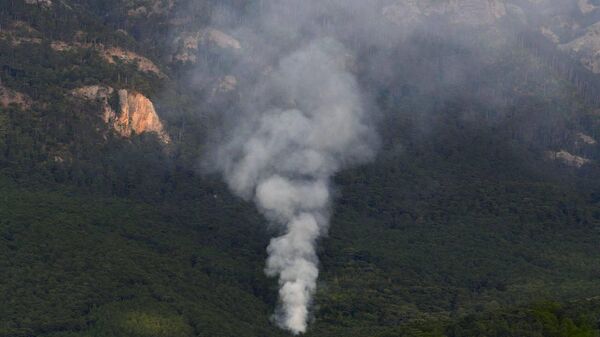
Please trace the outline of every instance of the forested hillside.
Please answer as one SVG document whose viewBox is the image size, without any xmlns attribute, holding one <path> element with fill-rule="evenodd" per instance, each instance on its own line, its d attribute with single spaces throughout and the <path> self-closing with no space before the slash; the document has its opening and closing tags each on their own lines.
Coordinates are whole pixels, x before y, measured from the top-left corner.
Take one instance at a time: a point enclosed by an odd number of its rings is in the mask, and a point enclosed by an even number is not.
<svg viewBox="0 0 600 337">
<path fill-rule="evenodd" d="M 439 22 L 385 44 L 363 42 L 351 36 L 342 41 L 356 52 L 346 60 L 371 105 L 380 140 L 374 161 L 336 174 L 331 227 L 327 236 L 319 240 L 320 276 L 307 336 L 600 336 L 600 164 L 600 120 L 597 91 L 599 78 L 593 57 L 595 25 L 600 19 L 596 2 L 586 0 L 565 9 L 551 1 L 501 1 L 489 17 L 478 15 L 479 1 L 469 0 L 464 7 L 439 10 L 440 2 L 397 1 L 383 12 L 385 19 L 407 31 L 405 22 Z M 235 113 L 252 76 L 239 71 L 245 50 L 254 48 L 243 31 L 228 30 L 228 25 L 260 10 L 260 4 L 250 1 L 0 0 L 0 336 L 287 336 L 272 322 L 278 294 L 277 280 L 264 275 L 266 248 L 275 232 L 251 203 L 233 195 L 219 176 L 204 169 L 216 135 L 228 116 Z M 323 18 L 324 27 L 340 18 Z"/>
</svg>

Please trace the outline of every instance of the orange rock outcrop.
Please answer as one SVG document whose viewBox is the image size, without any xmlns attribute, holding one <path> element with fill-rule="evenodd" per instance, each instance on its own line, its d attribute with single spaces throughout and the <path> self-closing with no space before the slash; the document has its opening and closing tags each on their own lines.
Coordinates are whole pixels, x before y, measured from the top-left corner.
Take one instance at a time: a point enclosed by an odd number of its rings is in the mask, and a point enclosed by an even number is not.
<svg viewBox="0 0 600 337">
<path fill-rule="evenodd" d="M 156 112 L 153 104 L 150 100 L 141 94 L 136 92 L 129 92 L 126 90 L 118 90 L 120 109 L 118 116 L 113 124 L 116 131 L 124 137 L 130 137 L 133 133 L 140 134 L 147 132 L 155 132 L 164 143 L 168 143 L 172 140 L 164 130 L 164 126 Z"/>
<path fill-rule="evenodd" d="M 110 104 L 110 97 L 115 93 L 112 87 L 96 85 L 92 86 L 83 87 L 73 90 L 72 94 L 76 97 L 83 99 L 100 102 L 102 109 L 102 117 L 105 122 L 120 135 L 124 137 L 130 137 L 134 134 L 140 134 L 148 132 L 153 132 L 157 134 L 160 140 L 164 143 L 170 143 L 171 139 L 164 129 L 164 126 L 155 110 L 154 106 L 150 99 L 139 93 L 122 89 L 117 92 L 119 105 L 117 113 Z"/>
</svg>

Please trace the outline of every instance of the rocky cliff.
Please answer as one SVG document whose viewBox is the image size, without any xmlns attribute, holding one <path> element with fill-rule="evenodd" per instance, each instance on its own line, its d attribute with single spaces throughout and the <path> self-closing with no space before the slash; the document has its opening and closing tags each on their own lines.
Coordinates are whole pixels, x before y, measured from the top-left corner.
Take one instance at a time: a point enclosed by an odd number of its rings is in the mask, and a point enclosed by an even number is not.
<svg viewBox="0 0 600 337">
<path fill-rule="evenodd" d="M 153 103 L 147 98 L 141 94 L 136 92 L 130 92 L 126 90 L 118 90 L 119 102 L 119 113 L 112 125 L 118 133 L 125 137 L 129 137 L 133 134 L 141 134 L 147 132 L 153 132 L 158 135 L 162 142 L 167 143 L 171 141 L 169 136 L 165 131 L 162 123 L 155 110 Z"/>
<path fill-rule="evenodd" d="M 156 133 L 161 141 L 166 144 L 170 143 L 171 139 L 165 130 L 163 124 L 155 110 L 154 105 L 150 99 L 137 92 L 122 89 L 117 91 L 111 87 L 105 86 L 96 85 L 78 88 L 71 93 L 76 97 L 90 101 L 95 101 L 99 103 L 101 107 L 101 114 L 103 121 L 107 124 L 119 135 L 126 138 L 130 137 L 134 134 L 142 134 L 148 132 Z M 118 111 L 114 110 L 110 103 L 112 96 L 116 94 L 118 98 Z"/>
</svg>

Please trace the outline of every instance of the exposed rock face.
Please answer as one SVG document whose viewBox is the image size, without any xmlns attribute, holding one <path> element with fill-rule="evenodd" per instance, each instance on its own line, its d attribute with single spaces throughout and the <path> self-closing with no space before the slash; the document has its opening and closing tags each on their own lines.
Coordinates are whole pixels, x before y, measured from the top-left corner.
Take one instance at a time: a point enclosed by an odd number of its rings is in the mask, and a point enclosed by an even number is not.
<svg viewBox="0 0 600 337">
<path fill-rule="evenodd" d="M 112 107 L 110 106 L 109 99 L 114 92 L 114 89 L 111 87 L 95 85 L 96 86 L 89 86 L 76 89 L 71 93 L 75 96 L 83 99 L 96 101 L 100 102 L 102 109 L 102 116 L 105 123 L 109 123 L 116 118 L 116 114 Z"/>
<path fill-rule="evenodd" d="M 13 104 L 21 108 L 22 109 L 26 109 L 30 107 L 32 103 L 32 101 L 30 97 L 22 93 L 20 93 L 9 88 L 5 87 L 0 84 L 0 106 L 7 107 Z"/>
<path fill-rule="evenodd" d="M 116 58 L 126 63 L 137 63 L 138 68 L 140 71 L 153 73 L 161 77 L 164 77 L 164 75 L 156 65 L 151 61 L 147 58 L 130 51 L 115 47 L 104 48 L 104 47 L 97 48 L 103 57 L 110 63 L 115 63 L 114 59 Z"/>
<path fill-rule="evenodd" d="M 129 92 L 126 90 L 118 90 L 120 110 L 119 114 L 113 124 L 116 131 L 124 137 L 130 137 L 133 133 L 140 134 L 147 132 L 156 132 L 163 143 L 169 143 L 171 140 L 165 131 L 162 123 L 155 110 L 153 103 L 147 98 L 141 94 L 134 92 Z"/>
<path fill-rule="evenodd" d="M 116 93 L 112 87 L 95 85 L 75 89 L 72 93 L 75 97 L 99 102 L 102 108 L 102 117 L 105 123 L 109 125 L 120 135 L 124 137 L 129 137 L 133 134 L 140 134 L 148 132 L 155 132 L 163 143 L 169 143 L 171 140 L 155 110 L 153 103 L 147 98 L 140 93 L 123 90 L 118 90 L 119 109 L 118 113 L 114 111 L 110 104 L 110 97 Z"/>
<path fill-rule="evenodd" d="M 165 77 L 164 73 L 160 70 L 158 66 L 149 59 L 134 52 L 117 47 L 107 47 L 102 44 L 83 43 L 76 41 L 68 42 L 57 40 L 50 41 L 50 46 L 54 51 L 61 52 L 65 52 L 80 48 L 81 49 L 92 49 L 99 53 L 101 57 L 111 64 L 115 64 L 117 60 L 126 63 L 137 64 L 138 71 L 152 73 L 160 77 Z M 14 46 L 18 46 L 22 44 L 41 44 L 44 40 L 38 37 L 40 33 L 24 22 L 14 21 L 5 29 L 0 30 L 0 39 L 8 41 Z"/>
<path fill-rule="evenodd" d="M 560 49 L 568 52 L 579 58 L 581 63 L 589 70 L 595 73 L 600 73 L 600 23 L 596 23 L 587 29 L 586 34 L 566 44 L 560 45 Z"/>
<path fill-rule="evenodd" d="M 597 143 L 597 141 L 592 137 L 583 133 L 577 133 L 577 141 L 584 144 L 589 145 L 596 145 Z"/>
<path fill-rule="evenodd" d="M 591 160 L 589 159 L 574 155 L 570 153 L 565 150 L 562 150 L 557 152 L 551 151 L 545 152 L 548 159 L 560 161 L 566 165 L 574 167 L 579 168 L 591 162 Z"/>
<path fill-rule="evenodd" d="M 213 45 L 223 49 L 238 50 L 242 48 L 240 42 L 231 36 L 221 31 L 210 28 L 198 32 L 182 34 L 176 41 L 177 47 L 177 51 L 173 57 L 174 60 L 182 62 L 190 62 L 195 63 L 197 60 L 197 52 L 202 44 Z"/>
<path fill-rule="evenodd" d="M 56 51 L 61 52 L 69 51 L 78 48 L 95 49 L 109 64 L 116 64 L 115 59 L 127 63 L 133 63 L 137 64 L 138 70 L 142 72 L 146 72 L 153 73 L 160 77 L 165 77 L 164 73 L 152 61 L 145 57 L 131 51 L 116 47 L 107 47 L 101 44 L 90 44 L 75 42 L 71 43 L 55 40 L 50 43 L 51 48 Z"/>
</svg>

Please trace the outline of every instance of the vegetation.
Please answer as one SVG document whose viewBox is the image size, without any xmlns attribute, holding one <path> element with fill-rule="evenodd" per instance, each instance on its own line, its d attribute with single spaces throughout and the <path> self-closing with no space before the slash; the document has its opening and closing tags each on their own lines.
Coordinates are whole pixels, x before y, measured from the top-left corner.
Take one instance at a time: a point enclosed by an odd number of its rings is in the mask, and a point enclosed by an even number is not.
<svg viewBox="0 0 600 337">
<path fill-rule="evenodd" d="M 34 105 L 26 109 L 18 106 L 0 107 L 0 337 L 151 336 L 285 336 L 269 319 L 277 300 L 277 283 L 263 274 L 266 247 L 273 233 L 252 205 L 231 195 L 218 177 L 199 173 L 197 168 L 211 124 L 210 104 L 201 104 L 203 90 L 177 82 L 190 70 L 189 65 L 167 63 L 164 27 L 170 18 L 158 17 L 153 21 L 124 16 L 132 1 L 56 1 L 51 10 L 14 0 L 0 4 L 0 23 L 4 29 L 19 20 L 35 30 L 21 29 L 18 34 L 42 40 L 14 44 L 10 39 L 0 38 L 1 85 L 31 96 Z M 578 170 L 544 159 L 543 151 L 565 149 L 598 161 L 600 150 L 574 142 L 578 131 L 598 138 L 600 127 L 593 108 L 596 77 L 520 35 L 505 37 L 520 48 L 505 49 L 484 45 L 488 32 L 451 43 L 430 32 L 416 35 L 407 49 L 371 50 L 357 58 L 359 80 L 381 112 L 382 149 L 375 162 L 337 175 L 335 185 L 339 187 L 329 236 L 320 242 L 321 274 L 309 336 L 474 336 L 577 337 L 600 336 L 599 263 L 600 217 L 599 166 L 591 163 Z M 97 103 L 77 101 L 68 93 L 77 87 L 98 84 L 137 90 L 155 100 L 175 142 L 165 147 L 152 135 L 137 135 L 128 140 L 117 137 L 100 120 Z M 109 63 L 89 47 L 57 52 L 50 42 L 82 39 L 86 42 L 137 51 L 155 61 L 168 77 L 139 72 L 135 64 Z M 214 1 L 196 1 L 192 4 L 179 3 L 176 10 L 203 13 L 193 25 L 205 25 Z M 390 76 L 376 76 L 368 71 L 373 54 L 391 61 Z M 227 62 L 207 49 L 202 58 L 218 76 Z M 246 11 L 245 1 L 231 1 Z"/>
<path fill-rule="evenodd" d="M 600 302 L 584 298 L 598 291 L 596 284 L 598 255 L 593 248 L 599 238 L 592 216 L 586 220 L 585 214 L 600 214 L 595 210 L 582 207 L 568 191 L 555 191 L 556 186 L 533 183 L 500 193 L 482 182 L 459 194 L 450 186 L 430 191 L 420 184 L 410 185 L 410 177 L 397 182 L 402 188 L 378 194 L 373 172 L 358 171 L 345 173 L 339 180 L 345 187 L 337 206 L 331 234 L 322 244 L 323 273 L 317 300 L 316 318 L 309 336 L 504 336 L 508 335 L 549 336 L 545 331 L 560 331 L 555 336 L 596 336 Z M 158 203 L 112 197 L 93 196 L 59 185 L 18 184 L 4 180 L 1 187 L 2 241 L 1 317 L 4 336 L 236 336 L 240 335 L 275 336 L 282 335 L 268 320 L 276 302 L 277 285 L 262 273 L 268 234 L 254 208 L 228 195 L 220 183 L 200 179 L 192 199 Z M 540 307 L 527 305 L 544 299 L 577 303 Z M 412 177 L 415 173 L 410 168 L 402 171 Z M 522 204 L 502 200 L 528 200 Z M 346 185 L 344 179 L 353 179 L 356 183 Z"/>
</svg>

